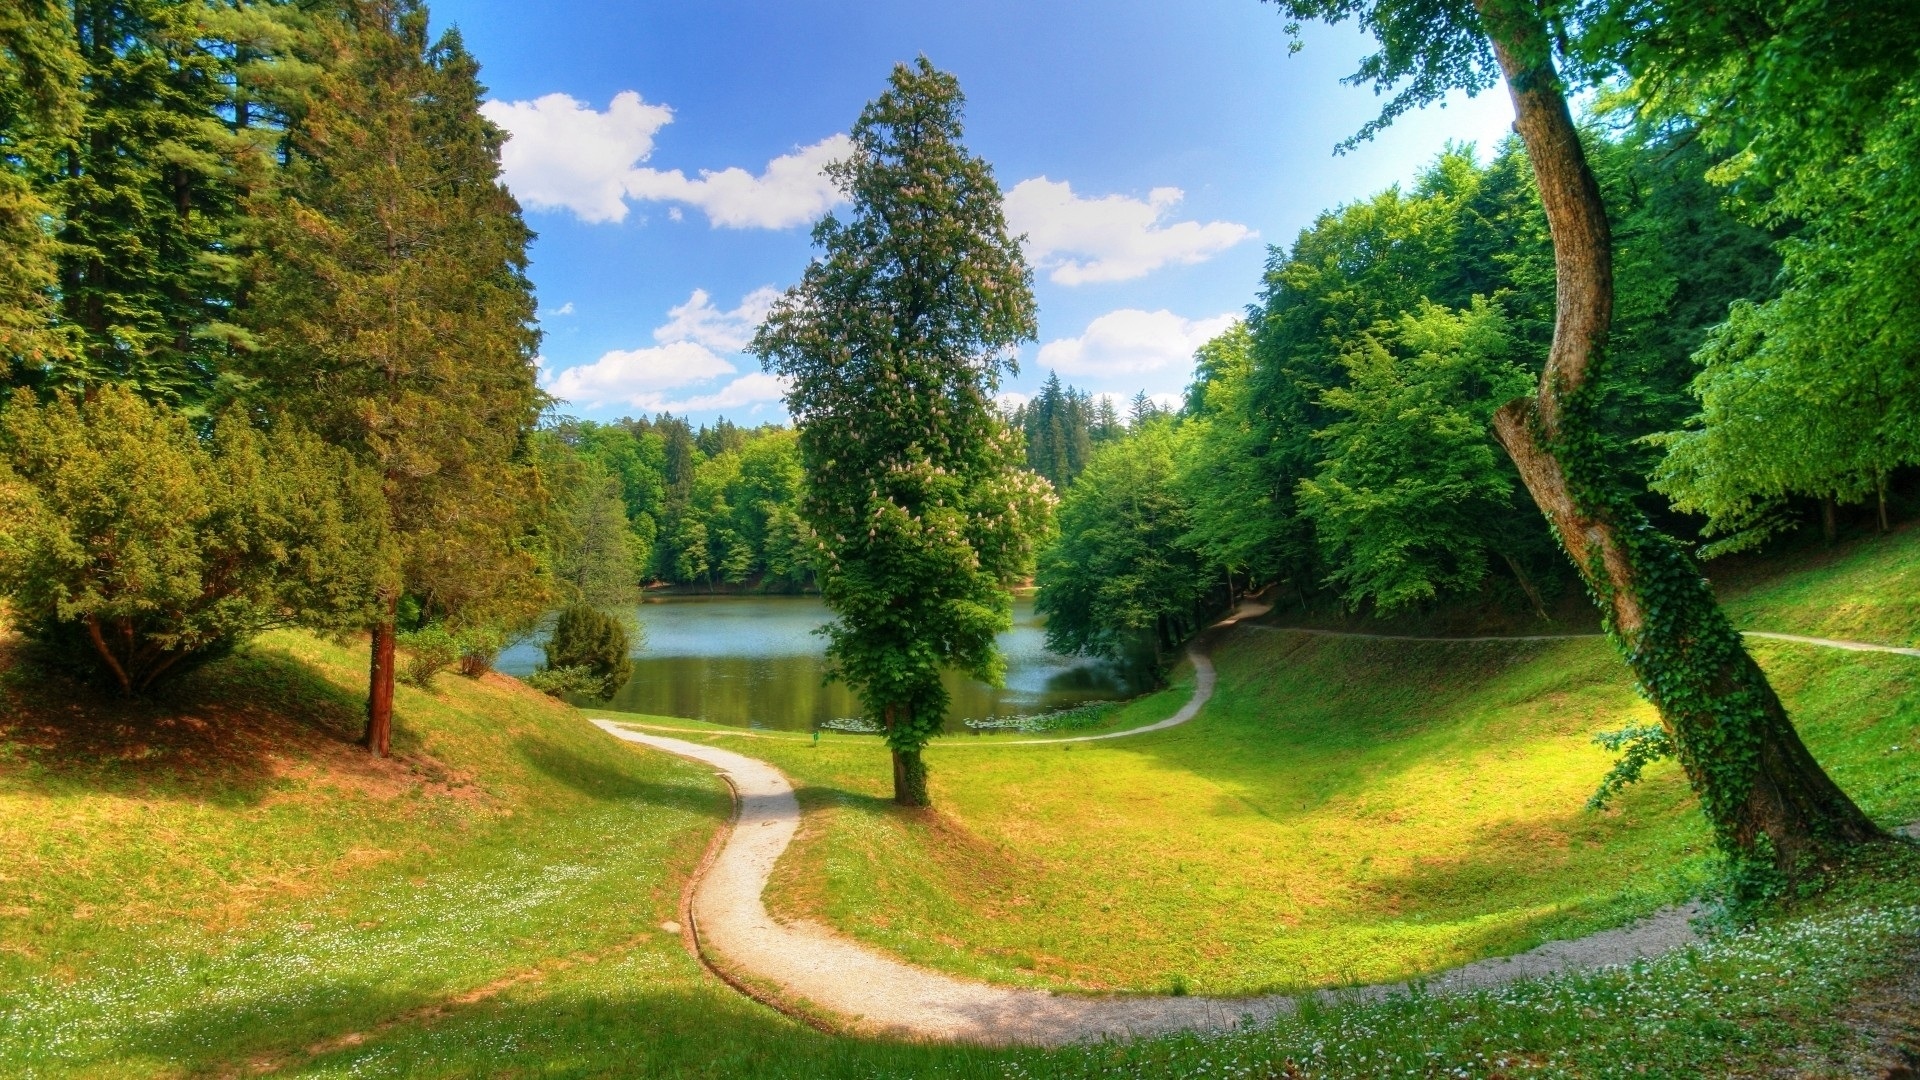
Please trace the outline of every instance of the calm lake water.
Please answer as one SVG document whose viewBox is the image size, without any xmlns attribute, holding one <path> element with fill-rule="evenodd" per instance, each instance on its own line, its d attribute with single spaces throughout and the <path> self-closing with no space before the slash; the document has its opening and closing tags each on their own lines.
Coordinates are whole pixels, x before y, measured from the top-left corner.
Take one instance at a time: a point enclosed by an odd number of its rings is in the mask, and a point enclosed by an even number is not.
<svg viewBox="0 0 1920 1080">
<path fill-rule="evenodd" d="M 665 598 L 639 605 L 639 618 L 645 629 L 646 645 L 634 656 L 634 676 L 607 706 L 615 710 L 699 719 L 736 726 L 807 731 L 825 720 L 862 715 L 858 704 L 843 684 L 822 685 L 824 638 L 812 632 L 831 619 L 818 597 L 687 597 Z M 1016 600 L 1013 628 L 998 638 L 1009 667 L 1004 688 L 998 690 L 951 673 L 946 680 L 952 700 L 947 727 L 963 731 L 963 719 L 1041 711 L 1093 701 L 1128 697 L 1139 691 L 1119 668 L 1101 661 L 1056 655 L 1045 648 L 1043 625 L 1028 599 Z M 497 666 L 508 674 L 523 675 L 536 669 L 543 660 L 538 638 L 502 653 Z"/>
</svg>

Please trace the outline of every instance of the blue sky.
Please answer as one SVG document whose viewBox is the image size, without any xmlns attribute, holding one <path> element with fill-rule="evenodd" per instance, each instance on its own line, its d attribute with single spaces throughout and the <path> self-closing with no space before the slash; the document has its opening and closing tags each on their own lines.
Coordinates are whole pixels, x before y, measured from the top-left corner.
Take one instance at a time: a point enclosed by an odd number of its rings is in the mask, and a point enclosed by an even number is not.
<svg viewBox="0 0 1920 1080">
<path fill-rule="evenodd" d="M 835 197 L 817 173 L 894 63 L 922 54 L 957 76 L 967 96 L 967 145 L 994 165 L 1015 230 L 1027 232 L 1040 312 L 1038 341 L 1022 349 L 1022 371 L 1006 389 L 1030 392 L 1054 366 L 1067 381 L 1099 393 L 1177 395 L 1190 377 L 1192 349 L 1252 301 L 1269 244 L 1286 244 L 1322 210 L 1409 178 L 1451 139 L 1490 148 L 1510 127 L 1510 104 L 1498 93 L 1419 112 L 1345 157 L 1331 151 L 1379 108 L 1372 91 L 1341 85 L 1368 44 L 1352 27 L 1307 27 L 1303 52 L 1289 57 L 1283 18 L 1258 0 L 872 2 L 863 0 L 629 2 L 436 0 L 435 26 L 458 25 L 483 67 L 491 116 L 514 135 L 506 151 L 507 178 L 540 236 L 532 255 L 546 333 L 542 378 L 575 416 L 605 418 L 669 409 L 706 421 L 722 413 L 739 422 L 784 421 L 777 383 L 740 351 L 768 297 L 798 280 L 810 255 L 808 228 Z"/>
</svg>

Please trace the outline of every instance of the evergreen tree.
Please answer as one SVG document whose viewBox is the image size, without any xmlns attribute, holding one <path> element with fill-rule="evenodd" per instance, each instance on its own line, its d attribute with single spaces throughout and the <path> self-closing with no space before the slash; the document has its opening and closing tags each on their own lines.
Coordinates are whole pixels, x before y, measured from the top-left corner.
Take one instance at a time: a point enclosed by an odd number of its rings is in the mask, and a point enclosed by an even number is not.
<svg viewBox="0 0 1920 1080">
<path fill-rule="evenodd" d="M 53 386 L 89 390 L 111 382 L 131 385 L 150 398 L 197 406 L 213 392 L 228 345 L 240 335 L 231 318 L 238 297 L 243 195 L 269 165 L 262 143 L 222 121 L 231 106 L 236 73 L 232 55 L 202 18 L 212 9 L 196 0 L 73 0 L 69 11 L 81 66 L 79 124 L 56 158 L 44 160 L 46 192 L 60 212 L 59 289 L 62 319 L 79 346 L 40 376 Z"/>
<path fill-rule="evenodd" d="M 529 466 L 519 458 L 543 400 L 534 383 L 534 302 L 525 271 L 530 233 L 498 176 L 502 133 L 480 116 L 477 67 L 454 32 L 430 43 L 425 9 L 415 0 L 349 0 L 321 28 L 323 76 L 291 136 L 286 195 L 266 224 L 252 323 L 260 340 L 245 366 L 258 387 L 251 399 L 265 414 L 302 420 L 382 475 L 390 524 L 398 542 L 402 586 L 436 620 L 522 621 L 543 603 L 526 517 L 533 503 Z M 387 590 L 373 624 L 367 741 L 376 754 L 387 753 L 392 721 L 393 653 L 398 591 Z"/>
<path fill-rule="evenodd" d="M 19 0 L 0 9 L 0 365 L 0 384 L 70 355 L 69 344 L 54 330 L 57 265 L 53 239 L 45 224 L 55 211 L 36 181 L 44 177 L 77 119 L 78 56 L 73 43 L 71 21 L 57 0 Z"/>
<path fill-rule="evenodd" d="M 1003 219 L 1001 196 L 988 165 L 960 144 L 962 96 L 956 81 L 923 59 L 894 69 L 887 90 L 865 108 L 852 130 L 853 153 L 828 171 L 853 206 L 846 221 L 829 215 L 813 234 L 822 253 L 770 313 L 751 346 L 766 365 L 793 380 L 787 406 L 798 422 L 807 483 L 803 514 L 826 548 L 819 573 L 824 597 L 837 618 L 829 627 L 829 663 L 883 725 L 894 759 L 895 801 L 911 807 L 929 804 L 922 748 L 945 721 L 944 667 L 996 682 L 1004 668 L 993 638 L 1011 624 L 1009 584 L 1023 572 L 1047 508 L 1044 485 L 1017 464 L 1017 441 L 992 403 L 1002 373 L 1012 370 L 1011 347 L 1036 333 L 1031 274 Z"/>
</svg>

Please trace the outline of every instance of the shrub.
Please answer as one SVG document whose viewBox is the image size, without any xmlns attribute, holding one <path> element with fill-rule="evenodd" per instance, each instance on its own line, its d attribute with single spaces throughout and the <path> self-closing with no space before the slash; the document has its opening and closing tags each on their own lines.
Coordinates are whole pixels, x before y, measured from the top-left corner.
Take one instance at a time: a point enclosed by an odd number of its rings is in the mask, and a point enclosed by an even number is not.
<svg viewBox="0 0 1920 1080">
<path fill-rule="evenodd" d="M 557 698 L 576 696 L 599 697 L 604 681 L 586 666 L 544 668 L 527 676 L 524 681 L 534 688 Z"/>
<path fill-rule="evenodd" d="M 322 629 L 367 621 L 369 603 L 391 568 L 378 478 L 355 468 L 344 453 L 288 427 L 263 435 L 237 414 L 222 418 L 203 439 L 181 415 L 109 385 L 82 404 L 62 394 L 44 405 L 22 390 L 0 416 L 0 592 L 10 598 L 19 626 L 56 653 L 104 673 L 126 694 L 140 694 L 276 624 L 298 623 Z"/>
<path fill-rule="evenodd" d="M 459 652 L 458 664 L 460 674 L 468 678 L 476 679 L 491 671 L 498 654 L 508 644 L 506 631 L 490 626 L 480 626 L 462 630 L 456 636 Z"/>
<path fill-rule="evenodd" d="M 421 689 L 431 689 L 434 678 L 462 657 L 462 648 L 457 638 L 440 625 L 434 624 L 398 634 L 397 643 L 407 654 L 400 672 L 401 680 Z"/>
<path fill-rule="evenodd" d="M 576 604 L 563 610 L 558 618 L 553 635 L 544 648 L 548 670 L 575 667 L 587 669 L 600 683 L 588 695 L 602 700 L 611 698 L 631 675 L 630 638 L 626 625 L 620 619 L 583 604 Z"/>
</svg>

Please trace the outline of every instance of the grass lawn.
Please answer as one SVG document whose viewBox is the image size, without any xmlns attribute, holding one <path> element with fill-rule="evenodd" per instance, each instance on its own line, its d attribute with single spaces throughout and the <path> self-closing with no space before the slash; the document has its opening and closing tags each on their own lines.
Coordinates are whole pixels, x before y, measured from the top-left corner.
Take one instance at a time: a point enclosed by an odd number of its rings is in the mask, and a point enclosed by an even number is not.
<svg viewBox="0 0 1920 1080">
<path fill-rule="evenodd" d="M 829 1037 L 746 1001 L 701 971 L 669 931 L 685 876 L 728 809 L 726 790 L 701 768 L 611 741 L 569 710 L 503 679 L 442 678 L 433 693 L 401 688 L 396 758 L 373 763 L 354 747 L 364 652 L 283 632 L 196 674 L 166 702 L 136 707 L 92 696 L 0 653 L 0 1075 L 889 1076 L 1433 1075 L 1447 1067 L 1544 1075 L 1708 1074 L 1772 1066 L 1779 1044 L 1845 1050 L 1834 1015 L 1861 980 L 1912 970 L 1920 872 L 1898 855 L 1767 929 L 1634 969 L 1464 997 L 1325 1006 L 1255 1031 L 1051 1052 L 914 1046 Z M 770 898 L 778 911 L 816 916 L 918 962 L 1013 983 L 1221 993 L 1390 979 L 1625 918 L 1688 889 L 1705 874 L 1704 831 L 1670 767 L 1601 816 L 1580 809 L 1607 762 L 1587 736 L 1645 714 L 1603 643 L 1390 646 L 1244 629 L 1215 650 L 1222 680 L 1214 705 L 1186 727 L 1118 742 L 1012 748 L 1012 736 L 955 737 L 934 750 L 936 812 L 903 815 L 885 804 L 885 755 L 870 737 L 711 736 L 780 764 L 799 782 L 809 821 Z M 1883 822 L 1920 817 L 1920 662 L 1765 642 L 1755 648 L 1834 775 Z M 1730 600 L 1746 627 L 1910 641 L 1920 532 L 1809 559 L 1803 573 L 1742 588 Z M 1113 711 L 1109 730 L 1164 718 L 1187 694 L 1182 685 Z"/>
<path fill-rule="evenodd" d="M 935 810 L 906 814 L 891 807 L 884 751 L 872 737 L 721 739 L 778 764 L 794 778 L 808 819 L 768 898 L 776 914 L 817 919 L 914 962 L 998 982 L 1077 989 L 1238 994 L 1397 980 L 1620 922 L 1699 889 L 1711 871 L 1707 833 L 1676 766 L 1660 765 L 1604 814 L 1583 809 L 1611 758 L 1590 742 L 1595 732 L 1653 719 L 1607 642 L 1465 643 L 1372 642 L 1241 628 L 1215 647 L 1218 694 L 1198 719 L 1177 729 L 1114 742 L 997 748 L 995 739 L 947 738 L 930 750 Z M 1759 640 L 1753 645 L 1818 757 L 1871 814 L 1892 825 L 1920 816 L 1920 664 L 1908 657 L 1845 653 Z M 1920 531 L 1811 559 L 1798 572 L 1744 588 L 1729 600 L 1742 626 L 1903 642 L 1920 630 L 1912 586 L 1920 577 Z M 1137 726 L 1167 716 L 1190 691 L 1182 682 L 1120 711 L 1113 726 Z"/>
</svg>

